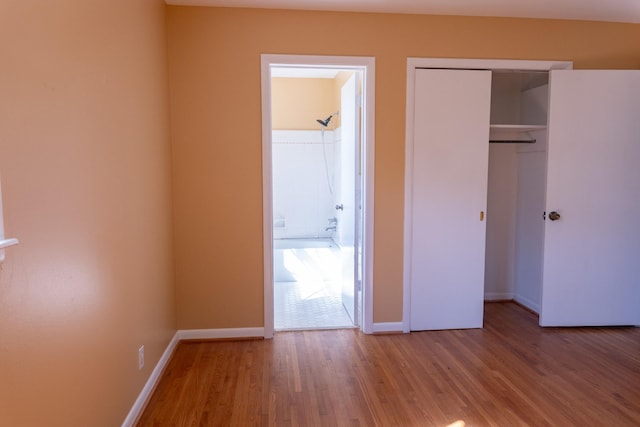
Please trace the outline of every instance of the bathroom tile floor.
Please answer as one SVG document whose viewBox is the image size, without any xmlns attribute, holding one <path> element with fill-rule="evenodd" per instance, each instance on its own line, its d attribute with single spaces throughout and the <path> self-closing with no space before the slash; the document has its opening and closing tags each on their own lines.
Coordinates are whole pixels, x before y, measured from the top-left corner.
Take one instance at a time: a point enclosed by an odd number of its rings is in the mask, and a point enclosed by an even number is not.
<svg viewBox="0 0 640 427">
<path fill-rule="evenodd" d="M 274 307 L 275 313 L 275 330 L 344 328 L 353 327 L 353 323 L 342 304 L 340 293 L 334 293 L 335 283 L 327 282 L 322 284 L 298 282 L 276 282 Z"/>
<path fill-rule="evenodd" d="M 353 323 L 342 303 L 341 291 L 342 283 L 341 277 L 344 264 L 340 249 L 333 245 L 312 245 L 312 247 L 276 248 L 274 252 L 275 267 L 274 272 L 274 325 L 276 330 L 325 329 L 354 327 Z"/>
</svg>

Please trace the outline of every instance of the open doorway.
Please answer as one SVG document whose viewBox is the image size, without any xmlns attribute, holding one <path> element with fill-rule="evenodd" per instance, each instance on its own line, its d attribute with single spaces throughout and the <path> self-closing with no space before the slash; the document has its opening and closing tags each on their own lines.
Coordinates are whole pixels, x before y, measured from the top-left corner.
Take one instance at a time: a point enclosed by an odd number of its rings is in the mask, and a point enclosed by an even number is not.
<svg viewBox="0 0 640 427">
<path fill-rule="evenodd" d="M 272 125 L 272 194 L 274 273 L 274 330 L 345 328 L 358 326 L 360 322 L 360 282 L 359 241 L 362 210 L 354 208 L 360 205 L 361 174 L 359 165 L 360 127 L 361 71 L 350 69 L 271 67 Z"/>
<path fill-rule="evenodd" d="M 373 60 L 341 58 L 263 55 L 263 149 L 265 273 L 265 336 L 269 338 L 273 330 L 311 329 L 360 327 L 366 332 L 372 322 L 370 297 L 365 289 L 370 286 L 370 265 L 372 234 L 372 115 L 367 110 L 367 100 L 372 100 L 371 76 Z"/>
</svg>

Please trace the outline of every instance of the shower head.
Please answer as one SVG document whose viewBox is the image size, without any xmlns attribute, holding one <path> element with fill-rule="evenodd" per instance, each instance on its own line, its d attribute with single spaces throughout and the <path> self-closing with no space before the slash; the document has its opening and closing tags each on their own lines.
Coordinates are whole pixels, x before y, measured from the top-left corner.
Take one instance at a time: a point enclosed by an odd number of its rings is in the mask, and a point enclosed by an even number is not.
<svg viewBox="0 0 640 427">
<path fill-rule="evenodd" d="M 315 120 L 324 127 L 327 127 L 331 120 L 332 116 L 330 116 L 325 119 L 325 120 L 319 119 Z"/>
<path fill-rule="evenodd" d="M 332 117 L 340 113 L 337 111 L 334 113 L 333 113 L 323 120 L 321 119 L 317 119 L 316 121 L 324 128 L 326 128 L 329 124 L 331 121 Z"/>
</svg>

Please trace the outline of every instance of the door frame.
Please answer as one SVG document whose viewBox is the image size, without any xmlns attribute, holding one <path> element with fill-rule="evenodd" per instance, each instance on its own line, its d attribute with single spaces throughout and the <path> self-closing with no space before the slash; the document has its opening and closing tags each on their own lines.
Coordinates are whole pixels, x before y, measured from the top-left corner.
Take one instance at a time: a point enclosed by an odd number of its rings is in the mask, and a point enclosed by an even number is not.
<svg viewBox="0 0 640 427">
<path fill-rule="evenodd" d="M 362 295 L 361 299 L 362 317 L 360 328 L 365 334 L 373 333 L 373 262 L 374 169 L 375 57 L 367 57 L 263 54 L 261 58 L 262 133 L 263 230 L 264 278 L 264 338 L 273 338 L 274 332 L 273 234 L 272 134 L 271 87 L 271 67 L 322 68 L 334 68 L 358 70 L 363 72 L 362 133 L 361 137 L 363 174 L 362 239 L 363 256 L 362 261 Z"/>
<path fill-rule="evenodd" d="M 411 331 L 411 277 L 413 206 L 413 167 L 414 132 L 415 78 L 416 69 L 427 68 L 497 70 L 530 71 L 549 71 L 553 69 L 573 69 L 573 62 L 569 61 L 510 60 L 441 58 L 407 58 L 406 124 L 405 131 L 405 166 L 404 219 L 403 292 L 403 306 L 402 327 L 404 334 Z"/>
</svg>

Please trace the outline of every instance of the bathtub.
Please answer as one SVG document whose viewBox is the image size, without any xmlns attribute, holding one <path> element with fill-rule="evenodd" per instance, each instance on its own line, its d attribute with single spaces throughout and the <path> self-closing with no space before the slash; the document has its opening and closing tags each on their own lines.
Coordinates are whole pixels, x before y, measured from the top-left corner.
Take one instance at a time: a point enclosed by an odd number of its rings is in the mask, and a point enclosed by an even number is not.
<svg viewBox="0 0 640 427">
<path fill-rule="evenodd" d="M 291 249 L 320 248 L 338 248 L 338 245 L 330 238 L 284 238 L 282 239 L 274 239 L 273 244 L 274 250 Z"/>
</svg>

